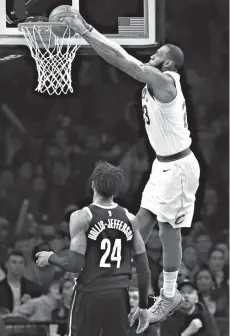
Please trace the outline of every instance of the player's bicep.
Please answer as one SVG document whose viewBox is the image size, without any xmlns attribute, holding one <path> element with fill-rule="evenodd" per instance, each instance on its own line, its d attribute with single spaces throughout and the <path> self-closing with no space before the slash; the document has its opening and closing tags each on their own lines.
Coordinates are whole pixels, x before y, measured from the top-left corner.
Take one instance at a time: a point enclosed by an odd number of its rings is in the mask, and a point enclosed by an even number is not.
<svg viewBox="0 0 230 336">
<path fill-rule="evenodd" d="M 169 85 L 171 88 L 171 79 L 166 76 L 159 70 L 158 69 L 143 63 L 132 56 L 128 54 L 125 58 L 121 60 L 119 58 L 120 67 L 119 65 L 120 70 L 122 70 L 135 79 L 143 83 L 147 84 L 156 88 L 160 88 L 164 87 L 165 90 Z"/>
<path fill-rule="evenodd" d="M 70 245 L 70 251 L 76 252 L 81 254 L 85 254 L 87 244 L 86 233 L 90 219 L 88 213 L 84 210 L 86 209 L 82 209 L 82 210 L 74 212 L 71 216 L 70 219 L 69 230 L 70 228 L 70 240 L 71 238 Z"/>
<path fill-rule="evenodd" d="M 80 231 L 75 237 L 71 238 L 70 247 L 70 251 L 76 252 L 81 254 L 85 254 L 86 250 L 87 242 L 85 232 Z"/>
</svg>

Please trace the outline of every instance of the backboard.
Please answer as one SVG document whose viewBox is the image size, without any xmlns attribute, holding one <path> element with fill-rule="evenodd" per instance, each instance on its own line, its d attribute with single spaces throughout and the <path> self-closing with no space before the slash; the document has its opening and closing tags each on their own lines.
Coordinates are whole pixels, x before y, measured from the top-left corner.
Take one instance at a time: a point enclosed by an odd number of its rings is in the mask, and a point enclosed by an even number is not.
<svg viewBox="0 0 230 336">
<path fill-rule="evenodd" d="M 162 21 L 163 10 L 162 6 L 163 0 L 0 0 L 0 45 L 5 46 L 21 46 L 26 45 L 25 39 L 17 27 L 19 22 L 22 22 L 23 16 L 23 6 L 24 8 L 24 17 L 35 16 L 44 16 L 49 17 L 50 12 L 59 5 L 71 5 L 77 8 L 86 20 L 102 33 L 116 42 L 125 47 L 131 47 L 140 48 L 156 46 L 160 43 L 161 35 Z M 87 42 L 83 38 L 75 37 L 73 43 L 80 45 L 87 46 Z M 17 8 L 22 5 L 22 10 Z"/>
</svg>

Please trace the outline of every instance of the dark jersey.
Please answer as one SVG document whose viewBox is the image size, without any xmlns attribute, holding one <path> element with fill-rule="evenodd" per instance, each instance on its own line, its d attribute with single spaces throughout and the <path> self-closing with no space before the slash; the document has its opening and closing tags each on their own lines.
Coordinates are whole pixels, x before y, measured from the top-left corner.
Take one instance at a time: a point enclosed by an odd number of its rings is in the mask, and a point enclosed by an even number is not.
<svg viewBox="0 0 230 336">
<path fill-rule="evenodd" d="M 133 244 L 133 229 L 125 209 L 117 205 L 113 207 L 108 207 L 104 208 L 94 204 L 92 204 L 88 207 L 92 215 L 92 218 L 86 233 L 87 241 L 87 246 L 85 256 L 85 264 L 78 278 L 78 290 L 101 290 L 106 289 L 127 287 L 131 278 L 131 264 Z"/>
</svg>

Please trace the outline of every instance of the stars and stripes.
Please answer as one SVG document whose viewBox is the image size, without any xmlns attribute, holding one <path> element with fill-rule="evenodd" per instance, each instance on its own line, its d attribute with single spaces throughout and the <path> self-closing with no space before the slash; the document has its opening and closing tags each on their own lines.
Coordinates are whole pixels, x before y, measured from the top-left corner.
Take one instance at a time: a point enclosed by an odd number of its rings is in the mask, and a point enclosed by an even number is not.
<svg viewBox="0 0 230 336">
<path fill-rule="evenodd" d="M 145 35 L 145 18 L 143 17 L 119 17 L 118 20 L 118 31 L 119 35 L 125 36 L 129 36 L 144 37 Z"/>
</svg>

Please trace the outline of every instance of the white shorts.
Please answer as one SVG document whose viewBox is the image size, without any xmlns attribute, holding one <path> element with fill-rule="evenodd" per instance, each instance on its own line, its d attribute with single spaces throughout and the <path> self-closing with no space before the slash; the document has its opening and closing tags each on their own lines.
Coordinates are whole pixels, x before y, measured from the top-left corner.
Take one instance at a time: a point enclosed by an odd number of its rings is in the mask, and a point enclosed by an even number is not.
<svg viewBox="0 0 230 336">
<path fill-rule="evenodd" d="M 194 211 L 195 195 L 199 185 L 200 168 L 197 160 L 193 153 L 181 159 L 171 162 L 159 162 L 156 158 L 153 163 L 152 170 L 149 180 L 146 185 L 142 196 L 141 207 L 147 209 L 157 215 L 158 221 L 170 223 L 174 228 L 189 227 L 191 226 Z"/>
</svg>

